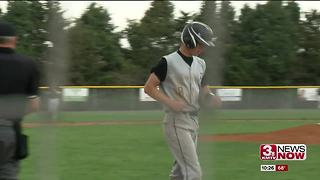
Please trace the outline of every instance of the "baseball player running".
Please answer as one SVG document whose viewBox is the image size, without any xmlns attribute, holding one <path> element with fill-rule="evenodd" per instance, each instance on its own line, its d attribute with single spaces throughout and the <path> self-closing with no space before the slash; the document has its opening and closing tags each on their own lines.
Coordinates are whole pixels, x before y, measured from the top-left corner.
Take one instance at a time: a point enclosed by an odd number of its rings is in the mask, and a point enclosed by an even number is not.
<svg viewBox="0 0 320 180">
<path fill-rule="evenodd" d="M 170 176 L 171 180 L 201 180 L 202 173 L 196 149 L 197 145 L 197 137 L 199 125 L 198 120 L 198 112 L 200 108 L 199 100 L 203 97 L 213 106 L 219 106 L 221 102 L 218 97 L 211 93 L 205 81 L 205 75 L 206 65 L 204 60 L 198 57 L 201 53 L 202 54 L 207 46 L 214 46 L 213 41 L 213 30 L 207 25 L 200 22 L 192 22 L 186 24 L 181 34 L 181 44 L 179 50 L 172 53 L 161 58 L 160 62 L 153 68 L 144 88 L 146 93 L 164 105 L 164 109 L 166 114 L 164 120 L 164 132 L 167 143 L 172 154 L 175 160 Z M 159 85 L 160 89 L 157 88 Z"/>
</svg>

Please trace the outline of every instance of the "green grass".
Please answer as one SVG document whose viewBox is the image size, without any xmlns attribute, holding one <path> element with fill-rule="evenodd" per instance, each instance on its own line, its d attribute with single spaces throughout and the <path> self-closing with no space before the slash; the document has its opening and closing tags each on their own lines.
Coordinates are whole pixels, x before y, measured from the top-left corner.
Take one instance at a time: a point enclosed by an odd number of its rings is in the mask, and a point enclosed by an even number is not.
<svg viewBox="0 0 320 180">
<path fill-rule="evenodd" d="M 131 125 L 129 126 L 99 126 L 77 127 L 61 127 L 53 129 L 45 128 L 26 129 L 26 133 L 33 137 L 31 143 L 31 152 L 32 156 L 23 162 L 22 179 L 27 180 L 41 179 L 41 172 L 36 169 L 47 171 L 50 169 L 55 169 L 53 175 L 58 176 L 58 179 L 70 179 L 85 180 L 89 179 L 100 180 L 111 179 L 115 180 L 136 179 L 166 179 L 167 174 L 171 163 L 171 156 L 162 136 L 162 131 L 161 126 L 155 125 Z M 43 173 L 42 177 L 48 178 L 51 172 Z M 55 158 L 47 159 L 53 154 Z M 57 142 L 50 142 L 53 138 Z"/>
<path fill-rule="evenodd" d="M 211 122 L 207 121 L 201 122 L 200 127 L 202 134 L 233 134 L 254 133 L 269 132 L 297 126 L 299 126 L 307 124 L 313 124 L 318 122 L 320 121 L 314 120 L 287 121 L 279 120 L 258 121 L 242 120 L 218 120 L 220 121 L 215 121 Z"/>
<path fill-rule="evenodd" d="M 95 111 L 91 112 L 85 111 L 83 112 L 60 112 L 58 116 L 58 119 L 65 122 L 77 122 L 98 121 L 126 121 L 130 120 L 134 121 L 139 120 L 161 120 L 165 114 L 161 111 L 107 111 L 109 112 L 101 111 Z M 48 119 L 44 111 L 43 113 L 35 114 L 30 115 L 26 117 L 26 121 L 24 122 L 33 122 L 42 121 Z"/>
<path fill-rule="evenodd" d="M 201 144 L 200 149 L 200 158 L 202 163 L 204 174 L 204 180 L 213 180 L 211 179 L 227 180 L 231 179 L 244 180 L 248 179 L 257 180 L 314 180 L 319 178 L 319 174 L 318 167 L 320 166 L 320 162 L 318 158 L 320 155 L 320 146 L 308 146 L 308 158 L 304 161 L 261 161 L 259 158 L 259 144 L 252 143 L 220 142 L 218 143 L 211 143 Z M 276 164 L 289 164 L 289 172 L 260 172 L 260 165 Z"/>
<path fill-rule="evenodd" d="M 303 109 L 291 110 L 284 109 L 282 110 L 222 110 L 211 112 L 201 112 L 202 120 L 210 120 L 214 119 L 225 120 L 320 120 L 320 111 L 316 109 L 314 110 Z M 82 112 L 61 112 L 58 117 L 60 121 L 61 120 L 68 122 L 95 121 L 111 121 L 146 120 L 161 120 L 165 114 L 161 111 L 84 111 Z M 45 112 L 42 113 L 30 115 L 26 117 L 26 122 L 41 121 L 47 119 Z"/>
<path fill-rule="evenodd" d="M 50 127 L 32 128 L 23 130 L 30 136 L 30 152 L 31 156 L 22 162 L 22 170 L 20 176 L 22 180 L 110 180 L 166 180 L 172 164 L 172 159 L 163 137 L 161 124 L 156 125 L 111 125 L 68 127 Z M 286 180 L 317 179 L 319 174 L 317 167 L 320 167 L 320 145 L 308 146 L 308 159 L 302 162 L 270 161 L 265 162 L 259 160 L 259 144 L 253 143 L 227 142 L 199 142 L 199 152 L 204 174 L 204 180 L 228 180 L 232 179 L 243 180 L 251 179 L 258 180 Z M 202 113 L 200 125 L 200 134 L 216 134 L 266 132 L 304 124 L 317 122 L 316 112 L 310 112 L 310 117 L 302 110 L 298 117 L 306 117 L 308 120 L 274 120 L 275 117 L 293 117 L 297 115 L 285 115 L 283 111 L 266 111 L 221 111 L 225 118 L 216 118 L 210 113 Z M 74 122 L 79 121 L 108 121 L 137 120 L 153 120 L 160 121 L 164 114 L 158 111 L 138 112 L 129 112 L 65 112 L 60 115 L 60 121 Z M 260 172 L 260 164 L 289 164 L 289 172 Z M 44 116 L 38 115 L 32 115 L 27 118 L 27 122 L 43 121 Z M 245 118 L 256 118 L 259 120 L 246 120 Z M 292 112 L 285 109 L 286 113 Z M 238 120 L 228 120 L 228 118 Z"/>
</svg>

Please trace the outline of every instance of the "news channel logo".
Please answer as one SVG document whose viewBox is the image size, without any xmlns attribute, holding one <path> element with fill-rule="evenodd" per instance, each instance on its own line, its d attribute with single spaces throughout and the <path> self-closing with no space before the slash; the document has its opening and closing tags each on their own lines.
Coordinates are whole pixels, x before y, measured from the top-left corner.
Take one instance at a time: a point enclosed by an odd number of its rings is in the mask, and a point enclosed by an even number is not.
<svg viewBox="0 0 320 180">
<path fill-rule="evenodd" d="M 304 144 L 264 144 L 260 145 L 260 159 L 263 160 L 306 160 L 307 156 L 307 146 Z"/>
<path fill-rule="evenodd" d="M 278 161 L 280 160 L 285 161 L 289 160 L 290 161 L 302 161 L 307 159 L 307 146 L 304 144 L 261 144 L 260 147 L 260 160 L 265 161 Z M 289 170 L 289 166 L 286 164 L 281 164 L 267 165 L 265 164 L 260 166 L 260 171 L 269 172 L 285 172 Z"/>
</svg>

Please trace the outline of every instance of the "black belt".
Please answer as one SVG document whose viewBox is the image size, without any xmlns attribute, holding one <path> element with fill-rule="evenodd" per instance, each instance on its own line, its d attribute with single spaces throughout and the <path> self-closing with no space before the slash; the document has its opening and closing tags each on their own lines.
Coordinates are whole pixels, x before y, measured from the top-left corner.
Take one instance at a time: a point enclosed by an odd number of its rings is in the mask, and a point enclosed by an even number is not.
<svg viewBox="0 0 320 180">
<path fill-rule="evenodd" d="M 198 111 L 190 111 L 186 112 L 181 112 L 181 113 L 185 114 L 189 114 L 191 116 L 198 116 Z M 173 111 L 166 110 L 165 112 L 167 113 L 171 112 L 176 113 Z M 179 112 L 175 112 L 178 113 L 179 113 Z"/>
<path fill-rule="evenodd" d="M 194 111 L 190 112 L 183 112 L 184 114 L 188 114 L 192 116 L 198 116 L 198 112 L 197 111 Z"/>
</svg>

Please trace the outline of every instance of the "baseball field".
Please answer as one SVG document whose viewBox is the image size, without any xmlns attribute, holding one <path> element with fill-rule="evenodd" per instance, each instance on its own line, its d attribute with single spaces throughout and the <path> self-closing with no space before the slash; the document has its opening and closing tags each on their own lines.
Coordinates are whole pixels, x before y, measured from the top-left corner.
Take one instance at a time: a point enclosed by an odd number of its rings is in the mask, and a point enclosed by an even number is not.
<svg viewBox="0 0 320 180">
<path fill-rule="evenodd" d="M 24 132 L 30 136 L 30 156 L 22 162 L 20 176 L 22 180 L 151 180 L 166 180 L 172 164 L 172 158 L 163 137 L 161 122 L 164 114 L 160 111 L 114 111 L 110 112 L 66 112 L 60 113 L 55 121 L 47 121 L 45 113 L 28 116 L 24 122 Z M 316 110 L 223 110 L 212 112 L 202 112 L 200 118 L 199 153 L 200 160 L 203 170 L 203 180 L 228 180 L 232 179 L 243 180 L 303 180 L 309 180 L 318 179 L 320 163 L 320 147 L 319 143 L 320 135 L 320 111 Z M 261 161 L 259 157 L 259 146 L 264 143 L 306 143 L 308 148 L 306 161 Z M 289 164 L 289 172 L 260 172 L 261 164 Z"/>
</svg>

